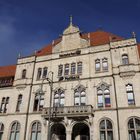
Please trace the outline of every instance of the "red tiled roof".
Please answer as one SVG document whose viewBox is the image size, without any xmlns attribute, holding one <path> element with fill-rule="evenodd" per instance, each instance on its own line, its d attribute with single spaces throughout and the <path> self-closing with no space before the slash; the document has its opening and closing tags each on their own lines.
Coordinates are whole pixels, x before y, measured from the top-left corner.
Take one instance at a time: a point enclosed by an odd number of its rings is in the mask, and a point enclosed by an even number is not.
<svg viewBox="0 0 140 140">
<path fill-rule="evenodd" d="M 108 32 L 103 31 L 99 30 L 98 31 L 85 34 L 82 34 L 82 38 L 88 39 L 89 36 L 90 38 L 90 45 L 92 46 L 96 46 L 100 45 L 107 44 L 111 41 L 109 40 L 116 41 L 122 40 L 125 39 L 121 37 Z"/>
<path fill-rule="evenodd" d="M 6 66 L 0 67 L 0 77 L 11 77 L 15 75 L 16 67 L 16 65 L 9 65 L 11 66 Z"/>
</svg>

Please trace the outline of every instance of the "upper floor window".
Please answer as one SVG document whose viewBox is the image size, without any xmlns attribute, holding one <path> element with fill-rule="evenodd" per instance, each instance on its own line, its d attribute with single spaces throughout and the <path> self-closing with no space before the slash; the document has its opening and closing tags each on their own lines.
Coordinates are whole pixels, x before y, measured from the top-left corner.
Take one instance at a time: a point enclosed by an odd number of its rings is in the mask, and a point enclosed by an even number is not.
<svg viewBox="0 0 140 140">
<path fill-rule="evenodd" d="M 34 100 L 34 104 L 33 111 L 42 111 L 44 104 L 44 94 L 41 94 L 37 93 Z"/>
<path fill-rule="evenodd" d="M 86 98 L 85 87 L 84 87 L 81 85 L 77 87 L 74 91 L 74 105 L 85 105 L 86 103 Z"/>
<path fill-rule="evenodd" d="M 23 70 L 22 71 L 22 79 L 25 79 L 26 78 L 26 74 L 27 70 L 25 69 Z"/>
<path fill-rule="evenodd" d="M 37 80 L 39 80 L 41 78 L 42 72 L 42 68 L 38 68 L 37 76 Z"/>
<path fill-rule="evenodd" d="M 19 112 L 21 108 L 22 98 L 22 97 L 21 93 L 18 97 L 17 103 L 16 112 Z"/>
<path fill-rule="evenodd" d="M 113 140 L 113 129 L 111 121 L 107 120 L 109 119 L 105 119 L 101 121 L 100 124 L 100 140 Z"/>
<path fill-rule="evenodd" d="M 8 106 L 9 102 L 9 97 L 3 97 L 2 100 L 1 104 L 1 108 L 0 112 L 2 113 L 6 113 L 7 111 Z"/>
<path fill-rule="evenodd" d="M 43 74 L 42 78 L 46 78 L 47 76 L 48 69 L 49 68 L 45 67 L 43 69 Z"/>
<path fill-rule="evenodd" d="M 56 90 L 54 96 L 54 105 L 55 107 L 59 107 L 64 106 L 65 98 L 64 90 L 63 90 L 59 88 L 59 89 Z"/>
<path fill-rule="evenodd" d="M 9 140 L 20 140 L 20 136 L 19 138 L 20 134 L 20 126 L 19 122 L 15 121 L 17 122 L 14 122 L 11 128 L 10 132 L 10 136 Z"/>
<path fill-rule="evenodd" d="M 71 65 L 71 74 L 74 75 L 76 70 L 76 65 L 77 64 L 73 63 Z"/>
<path fill-rule="evenodd" d="M 65 70 L 64 74 L 67 75 L 69 75 L 69 64 L 65 64 Z"/>
<path fill-rule="evenodd" d="M 58 68 L 58 76 L 62 76 L 63 74 L 63 65 L 59 65 Z"/>
<path fill-rule="evenodd" d="M 127 54 L 123 54 L 122 57 L 122 64 L 125 65 L 129 64 L 128 55 Z"/>
<path fill-rule="evenodd" d="M 82 74 L 82 62 L 78 62 L 77 65 L 77 74 Z"/>
<path fill-rule="evenodd" d="M 31 135 L 30 140 L 41 140 L 41 123 L 37 121 L 33 123 L 31 129 Z"/>
<path fill-rule="evenodd" d="M 126 89 L 128 100 L 128 105 L 134 105 L 135 104 L 134 93 L 132 84 L 128 84 L 126 85 Z"/>
<path fill-rule="evenodd" d="M 129 140 L 140 140 L 140 119 L 139 119 L 135 117 L 131 118 L 128 122 L 128 130 L 129 136 Z"/>
<path fill-rule="evenodd" d="M 0 123 L 0 140 L 2 140 L 3 133 L 4 131 L 4 127 L 3 123 Z"/>
<path fill-rule="evenodd" d="M 110 107 L 111 106 L 110 95 L 109 86 L 103 83 L 103 84 L 100 85 L 97 89 L 97 95 L 98 105 L 99 109 L 101 107 Z"/>
<path fill-rule="evenodd" d="M 102 67 L 103 71 L 107 71 L 108 69 L 108 62 L 107 58 L 103 58 L 102 61 Z"/>
<path fill-rule="evenodd" d="M 100 59 L 96 59 L 95 62 L 95 71 L 100 71 L 101 69 Z"/>
</svg>

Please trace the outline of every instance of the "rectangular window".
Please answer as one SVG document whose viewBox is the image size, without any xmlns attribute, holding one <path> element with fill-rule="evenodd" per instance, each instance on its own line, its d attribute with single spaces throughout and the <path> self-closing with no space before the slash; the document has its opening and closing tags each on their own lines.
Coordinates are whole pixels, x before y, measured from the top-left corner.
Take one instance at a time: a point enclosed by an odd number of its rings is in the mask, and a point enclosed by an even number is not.
<svg viewBox="0 0 140 140">
<path fill-rule="evenodd" d="M 78 62 L 77 65 L 77 74 L 82 74 L 82 62 Z"/>
<path fill-rule="evenodd" d="M 105 59 L 102 59 L 102 67 L 103 71 L 107 71 L 108 69 L 108 63 L 107 58 L 103 58 Z"/>
<path fill-rule="evenodd" d="M 3 97 L 2 99 L 1 106 L 1 111 L 2 113 L 6 113 L 7 111 L 8 106 L 9 102 L 9 97 L 5 97 L 7 98 Z"/>
<path fill-rule="evenodd" d="M 39 80 L 41 77 L 42 73 L 42 69 L 40 68 L 38 68 L 37 76 L 37 80 Z"/>
<path fill-rule="evenodd" d="M 129 92 L 128 95 L 128 103 L 129 105 L 133 105 L 135 102 L 134 101 L 134 97 L 132 92 Z"/>
<path fill-rule="evenodd" d="M 75 74 L 76 69 L 76 65 L 77 64 L 73 63 L 71 65 L 71 74 Z"/>
<path fill-rule="evenodd" d="M 75 105 L 80 105 L 80 101 L 79 97 L 75 97 Z"/>
<path fill-rule="evenodd" d="M 69 75 L 69 64 L 65 64 L 65 75 Z"/>
<path fill-rule="evenodd" d="M 58 68 L 58 76 L 62 76 L 63 74 L 63 65 L 59 65 Z"/>
<path fill-rule="evenodd" d="M 19 95 L 18 98 L 16 110 L 16 112 L 19 112 L 21 108 L 22 99 L 22 95 Z"/>
<path fill-rule="evenodd" d="M 48 69 L 49 68 L 45 67 L 43 69 L 43 74 L 42 78 L 46 78 L 47 76 Z"/>
</svg>

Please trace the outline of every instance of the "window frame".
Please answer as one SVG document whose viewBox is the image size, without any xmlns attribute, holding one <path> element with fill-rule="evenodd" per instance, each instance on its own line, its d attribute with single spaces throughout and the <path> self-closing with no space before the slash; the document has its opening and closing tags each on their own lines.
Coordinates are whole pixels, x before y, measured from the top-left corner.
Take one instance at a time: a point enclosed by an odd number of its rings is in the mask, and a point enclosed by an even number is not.
<svg viewBox="0 0 140 140">
<path fill-rule="evenodd" d="M 18 95 L 16 110 L 16 112 L 20 112 L 21 108 L 22 101 L 23 95 L 22 94 Z"/>
<path fill-rule="evenodd" d="M 82 70 L 83 72 L 82 68 L 83 70 L 83 64 L 80 60 L 77 64 L 77 73 L 78 75 L 82 75 Z"/>
<path fill-rule="evenodd" d="M 129 63 L 129 59 L 128 54 L 122 54 L 122 65 L 128 65 Z"/>
<path fill-rule="evenodd" d="M 102 61 L 102 70 L 104 71 L 108 71 L 108 59 L 107 58 L 103 58 Z M 107 66 L 105 66 L 106 63 Z"/>
<path fill-rule="evenodd" d="M 112 121 L 111 121 L 107 118 L 105 118 L 101 120 L 99 124 L 100 138 L 100 140 L 104 140 L 108 140 L 109 134 L 108 132 L 112 132 L 111 136 L 112 134 L 112 140 L 113 140 L 114 136 L 113 130 L 113 126 Z M 102 139 L 101 134 L 102 131 L 103 133 L 102 134 L 104 134 L 104 138 Z M 109 124 L 110 123 L 111 124 L 111 128 L 108 127 L 110 127 Z M 104 123 L 104 126 L 101 124 Z M 107 124 L 107 122 L 108 122 L 108 123 Z M 104 128 L 101 128 L 102 127 Z"/>
<path fill-rule="evenodd" d="M 19 122 L 18 121 L 14 121 L 11 126 L 10 129 L 10 131 L 9 140 L 12 140 L 13 138 L 12 139 L 12 135 L 14 132 L 14 140 L 18 140 L 16 139 L 17 137 L 18 132 L 19 134 L 19 140 L 20 140 L 20 132 L 21 126 Z M 15 126 L 14 127 L 14 125 L 15 125 Z"/>
<path fill-rule="evenodd" d="M 37 80 L 40 80 L 42 75 L 42 68 L 38 68 L 37 73 Z"/>
<path fill-rule="evenodd" d="M 30 132 L 30 140 L 41 140 L 41 132 L 42 126 L 40 122 L 38 121 L 34 121 L 36 122 L 33 122 L 30 129 L 31 129 Z M 35 139 L 33 139 L 33 134 L 35 134 Z M 40 139 L 38 139 L 38 134 L 40 134 Z M 35 128 L 34 130 L 34 126 L 35 124 Z"/>
<path fill-rule="evenodd" d="M 21 77 L 22 79 L 26 79 L 27 71 L 28 70 L 24 69 L 22 71 L 22 76 Z"/>
</svg>

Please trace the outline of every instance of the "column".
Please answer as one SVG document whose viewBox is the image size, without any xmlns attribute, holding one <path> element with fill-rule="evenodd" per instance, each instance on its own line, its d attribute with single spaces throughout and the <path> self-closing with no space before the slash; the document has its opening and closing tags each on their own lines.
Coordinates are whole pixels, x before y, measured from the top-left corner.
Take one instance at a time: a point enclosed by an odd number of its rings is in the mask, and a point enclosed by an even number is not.
<svg viewBox="0 0 140 140">
<path fill-rule="evenodd" d="M 66 140 L 71 140 L 72 138 L 72 131 L 71 130 L 67 130 L 66 133 Z"/>
</svg>

